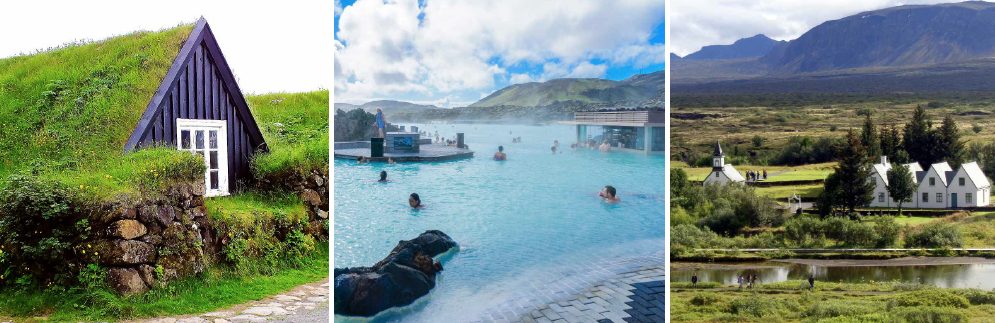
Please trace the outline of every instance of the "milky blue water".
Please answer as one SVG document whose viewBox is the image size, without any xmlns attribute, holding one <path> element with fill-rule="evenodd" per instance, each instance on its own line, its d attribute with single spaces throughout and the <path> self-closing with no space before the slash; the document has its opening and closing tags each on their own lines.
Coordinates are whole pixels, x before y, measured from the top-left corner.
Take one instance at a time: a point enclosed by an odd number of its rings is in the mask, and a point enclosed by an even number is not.
<svg viewBox="0 0 995 323">
<path fill-rule="evenodd" d="M 561 125 L 543 126 L 459 124 L 428 124 L 419 128 L 453 139 L 456 132 L 464 132 L 467 144 L 476 153 L 474 158 L 447 162 L 389 164 L 377 163 L 358 165 L 355 161 L 335 159 L 334 164 L 334 267 L 369 266 L 380 260 L 402 239 L 410 239 L 427 230 L 440 229 L 459 243 L 461 250 L 445 258 L 436 289 L 413 305 L 378 316 L 373 321 L 472 321 L 480 318 L 487 309 L 520 297 L 513 292 L 544 284 L 549 278 L 538 273 L 572 276 L 594 260 L 633 258 L 663 254 L 665 232 L 665 156 L 618 152 L 605 153 L 584 149 L 572 150 L 568 147 L 575 137 L 574 127 Z M 622 202 L 615 204 L 602 203 L 597 194 L 606 185 L 615 185 Z M 407 203 L 408 195 L 417 191 L 425 206 L 422 210 L 412 210 Z M 491 157 L 498 145 L 504 145 L 508 161 L 494 161 Z M 376 183 L 380 170 L 388 171 L 389 183 Z M 554 139 L 559 140 L 562 153 L 552 154 L 550 150 Z M 522 143 L 512 143 L 512 137 L 522 137 Z"/>
</svg>

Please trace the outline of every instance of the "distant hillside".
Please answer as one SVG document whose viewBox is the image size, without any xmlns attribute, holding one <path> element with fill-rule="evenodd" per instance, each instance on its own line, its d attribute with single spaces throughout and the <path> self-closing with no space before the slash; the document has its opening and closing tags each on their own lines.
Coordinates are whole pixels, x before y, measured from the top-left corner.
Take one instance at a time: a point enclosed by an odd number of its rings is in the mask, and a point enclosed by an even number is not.
<svg viewBox="0 0 995 323">
<path fill-rule="evenodd" d="M 826 93 L 876 95 L 993 91 L 995 87 L 990 80 L 995 56 L 995 4 L 975 1 L 949 4 L 901 6 L 865 12 L 820 24 L 796 39 L 772 48 L 763 57 L 731 59 L 679 59 L 671 61 L 673 81 L 672 94 L 675 103 L 692 96 L 695 104 L 705 104 L 699 96 L 704 95 L 710 97 L 751 96 L 750 102 L 767 102 L 757 98 L 769 94 L 780 95 L 789 93 L 807 96 L 815 95 L 821 97 Z M 723 99 L 723 104 L 736 102 Z"/>
<path fill-rule="evenodd" d="M 636 103 L 663 96 L 665 72 L 659 72 L 633 76 L 627 80 L 617 81 L 589 78 L 585 79 L 573 78 L 556 79 L 543 82 L 534 82 L 512 85 L 499 90 L 484 98 L 470 105 L 469 107 L 495 107 L 504 106 L 527 107 L 600 104 L 610 104 L 626 102 Z"/>
<path fill-rule="evenodd" d="M 903 66 L 954 62 L 995 56 L 995 4 L 977 1 L 959 3 L 931 5 L 908 5 L 861 13 L 840 19 L 825 22 L 813 28 L 795 40 L 788 43 L 783 52 L 770 53 L 761 60 L 771 66 L 773 70 L 782 73 L 820 71 L 864 67 Z"/>
<path fill-rule="evenodd" d="M 759 34 L 751 37 L 740 39 L 729 45 L 711 45 L 702 47 L 699 51 L 686 56 L 682 59 L 700 60 L 723 59 L 735 59 L 755 57 L 760 57 L 766 55 L 773 49 L 777 47 L 786 45 L 787 41 L 778 41 L 770 38 L 763 34 Z"/>
<path fill-rule="evenodd" d="M 375 112 L 377 108 L 381 108 L 385 114 L 391 114 L 405 112 L 413 112 L 422 111 L 430 109 L 436 109 L 440 107 L 432 105 L 424 105 L 400 101 L 390 100 L 378 100 L 359 105 L 344 103 L 335 103 L 335 108 L 347 111 L 359 108 L 371 113 Z"/>
</svg>

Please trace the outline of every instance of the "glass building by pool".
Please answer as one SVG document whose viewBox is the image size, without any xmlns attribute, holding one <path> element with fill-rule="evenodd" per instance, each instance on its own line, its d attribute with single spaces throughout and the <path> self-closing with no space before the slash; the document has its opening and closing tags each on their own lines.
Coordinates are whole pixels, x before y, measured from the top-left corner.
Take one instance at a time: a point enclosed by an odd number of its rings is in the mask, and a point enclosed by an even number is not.
<svg viewBox="0 0 995 323">
<path fill-rule="evenodd" d="M 576 142 L 582 145 L 599 145 L 605 141 L 616 150 L 631 151 L 647 153 L 665 153 L 665 110 L 619 110 L 617 111 L 594 111 L 576 112 L 574 120 L 562 122 L 566 124 L 572 124 L 576 126 Z"/>
</svg>

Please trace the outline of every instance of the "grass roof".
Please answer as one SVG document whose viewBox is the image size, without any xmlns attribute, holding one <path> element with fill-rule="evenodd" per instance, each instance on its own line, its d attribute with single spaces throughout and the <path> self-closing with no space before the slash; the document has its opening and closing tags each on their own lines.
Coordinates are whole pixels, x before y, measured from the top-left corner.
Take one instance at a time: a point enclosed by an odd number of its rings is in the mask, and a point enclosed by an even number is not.
<svg viewBox="0 0 995 323">
<path fill-rule="evenodd" d="M 329 103 L 329 94 L 327 89 L 302 93 L 277 93 L 247 96 L 248 104 L 270 149 L 269 153 L 257 155 L 253 162 L 253 171 L 257 178 L 281 175 L 288 171 L 304 172 L 314 170 L 327 169 L 329 162 L 329 123 L 328 119 Z"/>
<path fill-rule="evenodd" d="M 90 43 L 71 45 L 35 54 L 0 59 L 0 178 L 5 178 L 12 173 L 41 165 L 60 169 L 84 168 L 88 165 L 105 163 L 108 159 L 122 158 L 124 145 L 193 27 L 189 24 L 155 32 L 137 32 Z"/>
</svg>

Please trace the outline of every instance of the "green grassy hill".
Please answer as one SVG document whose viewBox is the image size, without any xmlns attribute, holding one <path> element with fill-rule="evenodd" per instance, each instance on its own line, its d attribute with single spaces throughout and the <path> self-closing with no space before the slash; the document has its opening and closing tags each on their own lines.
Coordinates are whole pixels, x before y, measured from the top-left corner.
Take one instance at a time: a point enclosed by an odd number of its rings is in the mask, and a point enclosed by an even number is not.
<svg viewBox="0 0 995 323">
<path fill-rule="evenodd" d="M 329 105 L 329 94 L 327 89 L 302 93 L 277 93 L 247 96 L 247 101 L 270 149 L 270 153 L 258 155 L 252 164 L 257 177 L 275 175 L 285 170 L 306 171 L 327 168 L 329 161 L 329 121 L 328 117 Z"/>
<path fill-rule="evenodd" d="M 71 45 L 42 53 L 0 59 L 0 178 L 33 165 L 48 165 L 54 168 L 75 168 L 122 156 L 124 145 L 185 40 L 191 32 L 193 25 L 183 25 L 174 28 L 156 32 L 137 32 L 92 43 Z"/>
<path fill-rule="evenodd" d="M 641 101 L 653 97 L 656 93 L 652 88 L 648 87 L 633 86 L 623 82 L 600 79 L 556 79 L 545 82 L 534 82 L 512 85 L 495 92 L 469 106 L 473 107 L 522 106 L 531 107 L 546 106 L 559 103 L 579 103 L 583 104 L 600 103 L 609 103 L 627 101 Z"/>
</svg>

